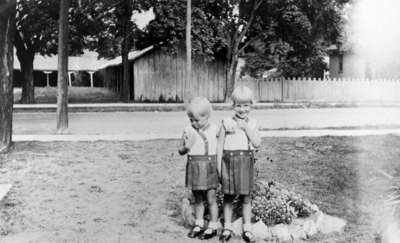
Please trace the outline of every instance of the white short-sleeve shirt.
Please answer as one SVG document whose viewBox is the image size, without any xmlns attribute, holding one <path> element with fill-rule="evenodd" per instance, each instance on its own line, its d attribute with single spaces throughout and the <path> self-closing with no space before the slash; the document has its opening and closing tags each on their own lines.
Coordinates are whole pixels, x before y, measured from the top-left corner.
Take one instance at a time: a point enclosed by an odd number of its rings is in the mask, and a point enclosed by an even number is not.
<svg viewBox="0 0 400 243">
<path fill-rule="evenodd" d="M 193 141 L 193 145 L 189 150 L 188 154 L 191 155 L 206 155 L 205 147 L 205 143 L 204 141 L 198 132 L 191 126 L 187 126 L 184 130 L 184 135 L 182 136 L 187 136 L 187 140 Z M 208 146 L 208 155 L 216 155 L 217 147 L 217 142 L 218 126 L 210 123 L 205 129 L 201 129 L 199 130 L 203 133 L 207 140 Z"/>
<path fill-rule="evenodd" d="M 253 150 L 254 148 L 243 129 L 239 128 L 236 122 L 233 118 L 225 118 L 224 120 L 223 118 L 222 126 L 224 126 L 226 132 L 224 146 L 224 150 L 249 150 L 249 149 Z M 248 118 L 247 122 L 250 128 L 253 132 L 258 133 L 258 127 L 257 120 L 253 118 Z M 227 123 L 231 125 L 233 125 L 233 127 L 228 127 Z"/>
</svg>

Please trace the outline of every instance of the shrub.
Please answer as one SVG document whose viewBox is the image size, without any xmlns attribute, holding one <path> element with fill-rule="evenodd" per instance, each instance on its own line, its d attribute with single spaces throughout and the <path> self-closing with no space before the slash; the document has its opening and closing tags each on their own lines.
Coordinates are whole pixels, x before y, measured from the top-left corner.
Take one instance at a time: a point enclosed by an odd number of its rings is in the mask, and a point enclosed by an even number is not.
<svg viewBox="0 0 400 243">
<path fill-rule="evenodd" d="M 274 182 L 256 181 L 254 190 L 251 195 L 252 197 L 252 213 L 255 221 L 262 220 L 267 225 L 272 225 L 281 223 L 290 224 L 294 218 L 302 218 L 310 216 L 314 211 L 318 210 L 318 207 L 307 200 L 302 198 L 299 194 L 288 190 L 278 183 Z M 240 217 L 242 214 L 241 206 L 238 198 L 236 198 L 233 203 L 234 213 L 234 218 Z M 219 208 L 219 212 L 222 217 L 223 209 L 223 194 L 219 188 L 217 191 L 217 201 Z"/>
</svg>

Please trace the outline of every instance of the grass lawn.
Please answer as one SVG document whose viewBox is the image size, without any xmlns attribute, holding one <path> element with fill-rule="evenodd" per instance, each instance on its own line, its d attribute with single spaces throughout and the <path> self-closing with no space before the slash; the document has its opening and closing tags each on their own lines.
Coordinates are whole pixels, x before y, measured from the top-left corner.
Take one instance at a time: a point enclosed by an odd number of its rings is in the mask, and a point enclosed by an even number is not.
<svg viewBox="0 0 400 243">
<path fill-rule="evenodd" d="M 112 91 L 106 88 L 94 87 L 95 88 L 85 87 L 69 87 L 68 90 L 69 99 L 69 103 L 105 103 L 118 102 L 120 101 L 118 95 Z M 57 102 L 57 87 L 35 87 L 35 103 L 54 104 Z M 21 96 L 22 88 L 14 88 L 14 103 L 19 103 Z"/>
<path fill-rule="evenodd" d="M 177 155 L 178 140 L 152 140 L 140 142 L 54 142 L 50 143 L 32 142 L 17 142 L 9 155 L 0 155 L 0 183 L 12 182 L 13 186 L 8 196 L 0 205 L 0 238 L 22 233 L 22 237 L 36 239 L 32 242 L 201 242 L 186 238 L 187 229 L 183 228 L 180 216 L 180 201 L 184 192 L 184 175 L 185 163 L 184 158 Z M 394 136 L 338 137 L 328 137 L 280 138 L 265 138 L 257 164 L 259 178 L 266 180 L 276 180 L 313 201 L 326 213 L 344 218 L 349 222 L 343 235 L 316 236 L 309 242 L 374 242 L 379 211 L 382 207 L 380 194 L 387 181 L 378 174 L 377 170 L 382 169 L 394 175 L 400 175 L 400 137 Z M 264 162 L 266 156 L 273 158 L 274 163 Z"/>
</svg>

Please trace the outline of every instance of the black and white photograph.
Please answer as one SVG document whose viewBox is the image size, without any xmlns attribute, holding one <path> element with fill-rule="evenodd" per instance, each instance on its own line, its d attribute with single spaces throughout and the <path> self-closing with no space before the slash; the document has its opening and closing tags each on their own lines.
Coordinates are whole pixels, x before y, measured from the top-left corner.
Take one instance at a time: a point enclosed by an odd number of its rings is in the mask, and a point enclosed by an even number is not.
<svg viewBox="0 0 400 243">
<path fill-rule="evenodd" d="M 400 2 L 395 0 L 0 0 L 0 243 L 194 243 L 198 242 L 261 243 L 400 243 L 400 27 Z"/>
</svg>

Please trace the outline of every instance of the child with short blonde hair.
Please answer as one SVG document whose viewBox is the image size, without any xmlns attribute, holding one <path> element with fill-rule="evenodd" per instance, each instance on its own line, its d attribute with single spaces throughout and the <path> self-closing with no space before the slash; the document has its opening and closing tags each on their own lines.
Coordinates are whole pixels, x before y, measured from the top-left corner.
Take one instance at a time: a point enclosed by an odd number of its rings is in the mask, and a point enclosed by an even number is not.
<svg viewBox="0 0 400 243">
<path fill-rule="evenodd" d="M 182 142 L 179 152 L 182 155 L 187 154 L 186 179 L 186 187 L 192 190 L 195 200 L 195 225 L 189 233 L 188 237 L 193 238 L 198 237 L 201 239 L 209 239 L 217 235 L 218 208 L 216 198 L 216 189 L 218 185 L 217 160 L 216 161 L 217 140 L 218 126 L 209 122 L 212 109 L 210 102 L 205 97 L 196 97 L 190 101 L 187 107 L 187 112 L 191 125 L 186 127 L 184 130 Z M 205 207 L 203 203 L 207 200 L 210 213 L 210 221 L 207 228 L 205 229 L 203 220 Z"/>
<path fill-rule="evenodd" d="M 251 198 L 250 194 L 253 188 L 254 180 L 254 149 L 260 146 L 261 140 L 258 132 L 259 128 L 256 119 L 248 117 L 252 104 L 254 103 L 252 91 L 247 87 L 243 86 L 239 86 L 233 90 L 232 96 L 234 116 L 223 119 L 222 125 L 219 133 L 217 155 L 218 169 L 222 182 L 222 191 L 224 194 L 224 229 L 220 237 L 221 242 L 226 242 L 232 237 L 232 214 L 233 208 L 232 204 L 235 197 L 239 196 L 242 204 L 243 222 L 243 231 L 242 238 L 247 242 L 255 242 L 254 236 L 251 231 Z"/>
</svg>

